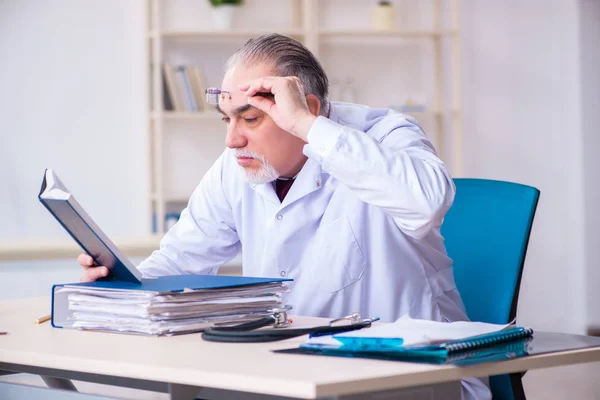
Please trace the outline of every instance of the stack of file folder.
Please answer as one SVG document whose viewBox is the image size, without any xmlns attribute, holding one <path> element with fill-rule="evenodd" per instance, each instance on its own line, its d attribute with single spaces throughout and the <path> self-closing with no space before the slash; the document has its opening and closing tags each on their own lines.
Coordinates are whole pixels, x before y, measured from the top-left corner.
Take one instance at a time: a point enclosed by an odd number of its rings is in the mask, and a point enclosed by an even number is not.
<svg viewBox="0 0 600 400">
<path fill-rule="evenodd" d="M 138 284 L 116 281 L 101 281 L 89 283 L 79 283 L 54 286 L 52 300 L 52 323 L 55 327 L 97 330 L 154 335 L 171 335 L 196 332 L 215 326 L 235 324 L 257 319 L 270 314 L 272 309 L 284 307 L 280 296 L 287 290 L 283 280 L 274 279 L 202 275 L 164 276 L 156 279 L 142 279 L 142 283 Z"/>
<path fill-rule="evenodd" d="M 282 294 L 287 291 L 286 281 L 291 279 L 203 275 L 183 275 L 143 278 L 141 273 L 121 252 L 85 211 L 53 170 L 49 169 L 45 172 L 38 199 L 88 255 L 93 258 L 95 265 L 108 267 L 109 275 L 104 279 L 96 282 L 53 285 L 52 291 L 52 323 L 53 327 L 97 330 L 154 335 L 171 335 L 201 331 L 214 326 L 236 324 L 258 319 L 270 314 L 274 308 L 287 308 L 282 301 Z"/>
</svg>

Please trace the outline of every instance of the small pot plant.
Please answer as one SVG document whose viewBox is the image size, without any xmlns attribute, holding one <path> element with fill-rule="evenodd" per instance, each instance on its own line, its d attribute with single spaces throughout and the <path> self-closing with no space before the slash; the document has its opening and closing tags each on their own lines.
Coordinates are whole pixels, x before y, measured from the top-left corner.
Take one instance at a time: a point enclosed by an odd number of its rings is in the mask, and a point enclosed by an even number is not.
<svg viewBox="0 0 600 400">
<path fill-rule="evenodd" d="M 391 1 L 382 0 L 377 2 L 373 9 L 372 18 L 372 25 L 375 30 L 384 31 L 390 31 L 394 30 L 395 26 L 395 10 L 393 5 Z"/>
<path fill-rule="evenodd" d="M 213 7 L 217 7 L 225 5 L 236 6 L 240 6 L 243 4 L 243 0 L 209 0 L 209 2 Z"/>
<path fill-rule="evenodd" d="M 213 22 L 214 28 L 218 30 L 226 30 L 231 29 L 233 25 L 234 13 L 235 9 L 243 4 L 243 0 L 209 0 L 210 5 L 212 6 Z"/>
</svg>

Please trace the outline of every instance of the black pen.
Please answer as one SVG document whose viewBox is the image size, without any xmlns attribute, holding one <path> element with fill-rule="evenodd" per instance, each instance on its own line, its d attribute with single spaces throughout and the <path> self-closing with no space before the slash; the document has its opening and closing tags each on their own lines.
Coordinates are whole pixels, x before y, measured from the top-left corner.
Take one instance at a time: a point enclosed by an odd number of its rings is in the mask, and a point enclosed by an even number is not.
<svg viewBox="0 0 600 400">
<path fill-rule="evenodd" d="M 331 335 L 338 333 L 347 332 L 361 329 L 365 328 L 370 327 L 372 323 L 379 320 L 379 318 L 373 318 L 365 320 L 359 322 L 347 325 L 339 326 L 326 326 L 316 329 L 309 334 L 309 338 Z"/>
</svg>

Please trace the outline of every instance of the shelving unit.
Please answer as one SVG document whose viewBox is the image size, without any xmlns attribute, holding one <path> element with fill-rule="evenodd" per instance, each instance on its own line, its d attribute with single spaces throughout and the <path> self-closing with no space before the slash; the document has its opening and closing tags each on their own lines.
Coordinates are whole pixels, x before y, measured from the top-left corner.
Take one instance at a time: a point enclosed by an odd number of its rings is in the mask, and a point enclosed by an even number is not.
<svg viewBox="0 0 600 400">
<path fill-rule="evenodd" d="M 223 38 L 249 38 L 255 36 L 273 32 L 269 30 L 235 30 L 233 31 L 162 31 L 159 36 L 160 36 L 164 39 L 200 39 Z M 279 33 L 289 36 L 295 37 L 304 35 L 304 32 L 300 29 L 294 29 L 281 31 Z M 156 33 L 152 31 L 150 35 L 152 38 L 156 37 Z"/>
<path fill-rule="evenodd" d="M 420 121 L 435 144 L 441 158 L 448 163 L 454 176 L 460 176 L 462 155 L 460 78 L 459 5 L 458 0 L 432 0 L 425 8 L 429 23 L 417 27 L 404 25 L 392 31 L 377 31 L 370 29 L 364 18 L 345 27 L 342 22 L 347 19 L 337 14 L 353 7 L 363 7 L 367 12 L 375 2 L 341 0 L 247 0 L 238 12 L 251 14 L 232 29 L 223 32 L 207 29 L 210 23 L 208 2 L 179 0 L 166 1 L 148 0 L 149 31 L 148 35 L 149 65 L 160 66 L 167 60 L 174 63 L 194 63 L 200 60 L 208 75 L 207 86 L 219 85 L 221 73 L 217 66 L 223 64 L 228 56 L 248 39 L 266 33 L 275 32 L 294 37 L 304 43 L 321 61 L 334 84 L 338 75 L 349 74 L 357 86 L 353 89 L 361 94 L 356 102 L 382 107 L 402 103 L 402 97 L 393 91 L 401 84 L 409 84 L 410 78 L 402 81 L 402 71 L 394 71 L 400 67 L 410 71 L 410 57 L 398 57 L 396 52 L 409 55 L 429 51 L 427 68 L 415 69 L 417 75 L 426 73 L 420 70 L 429 68 L 429 76 L 420 80 L 429 84 L 423 91 L 427 93 L 427 109 L 422 112 L 408 112 Z M 163 105 L 163 83 L 160 68 L 153 67 L 151 75 L 151 102 L 148 114 L 150 130 L 150 200 L 157 233 L 165 232 L 165 215 L 185 205 L 189 195 L 205 171 L 224 149 L 225 129 L 220 123 L 221 116 L 213 111 L 190 112 L 165 111 Z M 384 60 L 377 67 L 377 76 L 356 63 L 356 55 L 362 52 Z M 402 15 L 415 8 L 415 4 L 396 0 L 394 5 Z M 186 151 L 180 153 L 168 147 L 178 139 Z M 268 7 L 271 17 L 267 20 L 260 20 L 260 8 Z M 200 167 L 195 162 L 185 165 L 186 160 L 195 160 L 204 166 Z M 279 22 L 278 26 L 266 26 L 273 22 Z M 182 135 L 196 143 L 186 142 Z M 198 151 L 197 157 L 190 156 L 194 151 Z M 411 92 L 405 87 L 403 92 Z"/>
</svg>

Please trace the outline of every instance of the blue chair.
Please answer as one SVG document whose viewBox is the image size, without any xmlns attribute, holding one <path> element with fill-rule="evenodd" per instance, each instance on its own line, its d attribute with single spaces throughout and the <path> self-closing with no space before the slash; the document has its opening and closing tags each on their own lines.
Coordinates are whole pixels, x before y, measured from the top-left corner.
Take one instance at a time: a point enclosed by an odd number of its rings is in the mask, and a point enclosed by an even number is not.
<svg viewBox="0 0 600 400">
<path fill-rule="evenodd" d="M 454 204 L 448 212 L 441 228 L 449 257 L 453 259 L 456 284 L 466 307 L 467 314 L 471 320 L 502 324 L 508 323 L 515 319 L 520 284 L 528 243 L 540 192 L 535 188 L 519 184 L 493 180 L 455 178 L 456 194 Z M 521 378 L 521 374 L 490 376 L 490 385 L 494 399 L 508 400 L 525 399 Z"/>
</svg>

